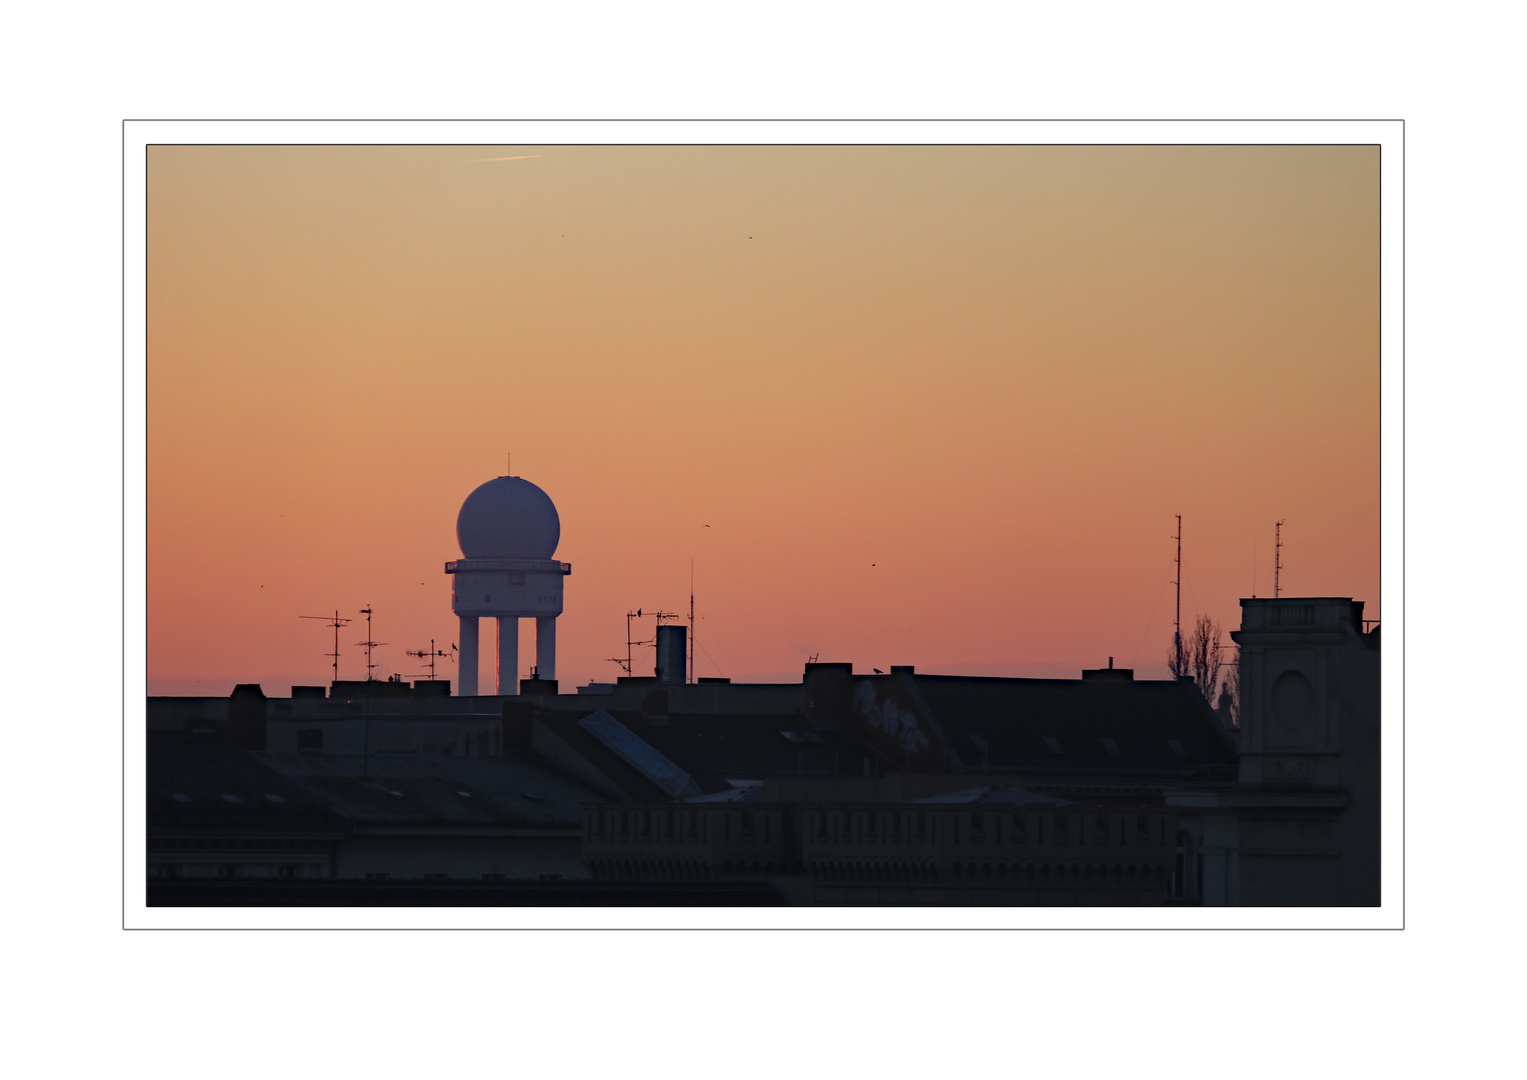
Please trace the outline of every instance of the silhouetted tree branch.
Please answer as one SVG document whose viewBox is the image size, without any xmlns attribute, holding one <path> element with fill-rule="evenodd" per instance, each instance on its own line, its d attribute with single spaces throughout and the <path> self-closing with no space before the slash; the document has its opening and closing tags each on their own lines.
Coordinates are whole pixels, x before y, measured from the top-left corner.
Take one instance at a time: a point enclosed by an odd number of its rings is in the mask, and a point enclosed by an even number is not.
<svg viewBox="0 0 1527 1080">
<path fill-rule="evenodd" d="M 1221 628 L 1207 616 L 1199 615 L 1189 645 L 1193 675 L 1206 699 L 1212 701 L 1218 684 L 1222 661 Z"/>
<path fill-rule="evenodd" d="M 1193 629 L 1179 648 L 1175 643 L 1169 652 L 1167 666 L 1174 677 L 1192 675 L 1206 698 L 1212 702 L 1223 663 L 1221 629 L 1209 616 L 1199 615 Z"/>
</svg>

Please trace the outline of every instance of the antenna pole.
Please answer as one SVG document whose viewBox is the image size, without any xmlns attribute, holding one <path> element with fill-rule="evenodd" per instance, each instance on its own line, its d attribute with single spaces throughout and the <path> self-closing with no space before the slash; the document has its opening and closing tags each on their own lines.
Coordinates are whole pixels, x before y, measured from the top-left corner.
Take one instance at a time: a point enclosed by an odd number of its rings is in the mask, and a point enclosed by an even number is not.
<svg viewBox="0 0 1527 1080">
<path fill-rule="evenodd" d="M 372 610 L 369 606 L 365 609 L 361 609 L 359 613 L 367 616 L 367 639 L 363 642 L 357 644 L 365 646 L 367 651 L 366 678 L 368 682 L 373 681 L 373 671 L 376 665 L 372 661 L 372 650 L 375 646 L 387 644 L 375 642 L 372 633 Z"/>
<path fill-rule="evenodd" d="M 365 614 L 367 618 L 367 639 L 365 643 L 367 652 L 367 680 L 372 682 L 372 673 L 375 666 L 372 661 L 372 651 L 374 644 L 372 630 L 372 610 L 368 604 L 368 609 L 363 609 L 361 613 Z"/>
<path fill-rule="evenodd" d="M 689 614 L 688 673 L 687 682 L 694 683 L 694 644 L 695 622 L 694 591 L 694 559 L 692 555 L 691 564 L 691 582 Z"/>
<path fill-rule="evenodd" d="M 1174 653 L 1176 670 L 1172 673 L 1176 676 L 1182 674 L 1183 665 L 1181 627 L 1181 559 L 1182 517 L 1179 513 L 1176 517 L 1177 522 L 1176 543 L 1176 577 L 1175 581 L 1176 597 L 1176 612 L 1174 624 Z"/>
<path fill-rule="evenodd" d="M 421 658 L 429 656 L 429 677 L 432 682 L 436 680 L 436 657 L 445 657 L 449 655 L 446 651 L 438 649 L 436 639 L 431 638 L 429 651 L 419 650 L 406 650 L 407 655 Z"/>
<path fill-rule="evenodd" d="M 302 618 L 320 620 L 334 627 L 334 647 L 333 652 L 329 654 L 333 659 L 333 681 L 338 682 L 338 667 L 339 649 L 338 634 L 341 626 L 348 624 L 351 620 L 347 618 L 341 618 L 336 610 L 332 616 L 298 616 Z"/>
<path fill-rule="evenodd" d="M 1281 558 L 1281 526 L 1287 519 L 1281 519 L 1275 523 L 1275 586 L 1274 595 L 1276 599 L 1280 594 Z"/>
</svg>

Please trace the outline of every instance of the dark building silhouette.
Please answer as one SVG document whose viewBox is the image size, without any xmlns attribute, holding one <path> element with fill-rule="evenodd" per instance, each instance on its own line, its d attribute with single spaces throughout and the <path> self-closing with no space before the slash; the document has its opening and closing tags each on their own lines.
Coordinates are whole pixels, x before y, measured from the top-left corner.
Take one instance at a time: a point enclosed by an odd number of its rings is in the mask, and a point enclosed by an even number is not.
<svg viewBox="0 0 1527 1080">
<path fill-rule="evenodd" d="M 1242 627 L 1231 635 L 1240 647 L 1240 740 L 1235 783 L 1191 786 L 1167 794 L 1167 802 L 1183 810 L 1184 894 L 1196 903 L 1254 906 L 1281 905 L 1376 905 L 1380 903 L 1380 629 L 1364 630 L 1362 602 L 1341 598 L 1242 599 Z"/>
<path fill-rule="evenodd" d="M 1136 680 L 1128 669 L 1094 668 L 1075 681 L 918 675 L 910 666 L 867 676 L 844 664 L 809 664 L 800 684 L 750 684 L 629 677 L 559 695 L 554 680 L 522 680 L 518 695 L 452 697 L 437 684 L 338 683 L 274 699 L 243 685 L 228 699 L 150 699 L 149 873 L 160 895 L 213 904 L 243 885 L 275 904 L 369 888 L 376 904 L 434 885 L 467 903 L 677 902 L 843 904 L 1373 904 L 1379 902 L 1379 631 L 1363 632 L 1362 604 L 1344 599 L 1243 600 L 1240 731 L 1230 731 L 1191 680 Z"/>
<path fill-rule="evenodd" d="M 336 848 L 348 832 L 348 823 L 323 800 L 263 764 L 254 753 L 228 744 L 213 731 L 150 732 L 147 757 L 147 868 L 151 883 L 199 878 L 237 880 L 258 876 L 300 879 L 332 876 Z"/>
</svg>

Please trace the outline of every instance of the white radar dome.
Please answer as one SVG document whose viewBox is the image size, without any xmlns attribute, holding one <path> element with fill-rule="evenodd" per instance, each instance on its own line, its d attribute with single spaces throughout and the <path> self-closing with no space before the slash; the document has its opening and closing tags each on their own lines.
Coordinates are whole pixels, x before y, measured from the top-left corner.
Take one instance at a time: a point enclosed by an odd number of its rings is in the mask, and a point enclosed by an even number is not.
<svg viewBox="0 0 1527 1080">
<path fill-rule="evenodd" d="M 556 550 L 560 537 L 560 520 L 552 500 L 536 485 L 518 477 L 500 476 L 479 486 L 464 501 L 457 519 L 457 536 L 462 555 L 467 558 L 550 558 Z"/>
</svg>

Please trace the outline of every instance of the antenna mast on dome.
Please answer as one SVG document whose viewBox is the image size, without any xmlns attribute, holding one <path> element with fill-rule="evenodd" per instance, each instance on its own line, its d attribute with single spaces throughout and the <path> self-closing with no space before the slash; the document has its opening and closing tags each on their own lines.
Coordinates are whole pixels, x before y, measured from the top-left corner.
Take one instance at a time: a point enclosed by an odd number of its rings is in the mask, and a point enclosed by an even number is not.
<svg viewBox="0 0 1527 1080">
<path fill-rule="evenodd" d="M 334 682 L 338 682 L 338 666 L 339 650 L 338 633 L 341 626 L 348 624 L 351 620 L 347 618 L 340 618 L 336 609 L 334 616 L 300 616 L 300 618 L 322 620 L 334 627 L 334 651 L 328 655 L 333 657 Z"/>
</svg>

